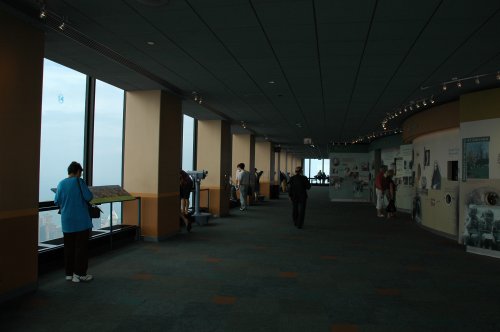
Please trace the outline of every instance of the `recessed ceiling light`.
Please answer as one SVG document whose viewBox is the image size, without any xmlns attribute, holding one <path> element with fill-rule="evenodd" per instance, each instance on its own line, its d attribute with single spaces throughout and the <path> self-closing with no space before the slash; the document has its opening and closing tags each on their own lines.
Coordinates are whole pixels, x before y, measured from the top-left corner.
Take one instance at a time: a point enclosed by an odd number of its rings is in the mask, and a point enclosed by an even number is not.
<svg viewBox="0 0 500 332">
<path fill-rule="evenodd" d="M 272 80 L 267 82 L 270 84 L 275 84 L 276 82 Z"/>
<path fill-rule="evenodd" d="M 151 46 L 155 45 L 155 42 L 153 41 L 148 41 L 147 44 Z"/>
</svg>

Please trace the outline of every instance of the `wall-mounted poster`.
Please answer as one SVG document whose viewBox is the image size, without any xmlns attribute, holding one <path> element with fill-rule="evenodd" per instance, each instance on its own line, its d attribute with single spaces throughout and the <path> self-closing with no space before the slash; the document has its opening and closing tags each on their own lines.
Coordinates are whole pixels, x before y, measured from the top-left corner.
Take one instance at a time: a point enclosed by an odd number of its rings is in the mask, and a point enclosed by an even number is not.
<svg viewBox="0 0 500 332">
<path fill-rule="evenodd" d="M 476 205 L 472 204 L 468 206 L 463 237 L 464 244 L 468 246 L 476 247 L 495 250 L 500 250 L 500 206 L 494 206 Z"/>
<path fill-rule="evenodd" d="M 489 179 L 489 146 L 490 136 L 486 137 L 479 137 L 463 138 L 463 158 L 462 160 L 463 164 L 462 180 L 465 181 L 468 179 Z"/>
<path fill-rule="evenodd" d="M 370 192 L 369 188 L 370 172 L 369 155 L 365 153 L 334 153 L 330 155 L 330 197 L 332 201 L 364 201 L 366 202 L 370 200 Z"/>
<path fill-rule="evenodd" d="M 441 174 L 439 165 L 437 160 L 435 161 L 434 162 L 434 166 L 433 173 L 431 181 L 431 189 L 438 190 L 442 189 L 441 188 Z"/>
</svg>

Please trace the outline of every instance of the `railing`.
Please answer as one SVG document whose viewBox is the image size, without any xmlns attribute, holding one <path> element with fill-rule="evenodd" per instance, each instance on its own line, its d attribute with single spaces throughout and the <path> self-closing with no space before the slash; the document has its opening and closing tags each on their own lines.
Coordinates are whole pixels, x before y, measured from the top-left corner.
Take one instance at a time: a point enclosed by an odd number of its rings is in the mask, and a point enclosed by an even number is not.
<svg viewBox="0 0 500 332">
<path fill-rule="evenodd" d="M 56 248 L 63 245 L 63 237 L 60 216 L 57 212 L 60 209 L 52 202 L 39 202 L 39 233 L 38 246 L 39 252 Z M 94 238 L 109 235 L 110 239 L 110 246 L 112 249 L 113 243 L 113 232 L 117 232 L 126 228 L 130 227 L 130 225 L 121 225 L 122 215 L 122 203 L 112 202 L 99 205 L 103 213 L 99 219 L 92 219 L 93 227 L 91 238 Z M 138 221 L 136 235 L 136 239 L 140 239 L 141 219 L 141 197 L 135 197 L 138 205 Z M 121 204 L 118 209 L 113 209 L 113 204 Z"/>
</svg>

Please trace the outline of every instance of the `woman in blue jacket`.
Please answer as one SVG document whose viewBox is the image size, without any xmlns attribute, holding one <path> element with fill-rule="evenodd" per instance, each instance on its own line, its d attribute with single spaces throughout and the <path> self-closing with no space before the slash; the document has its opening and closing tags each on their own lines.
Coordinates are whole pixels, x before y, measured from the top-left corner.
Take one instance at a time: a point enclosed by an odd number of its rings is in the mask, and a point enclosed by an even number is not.
<svg viewBox="0 0 500 332">
<path fill-rule="evenodd" d="M 82 171 L 82 166 L 76 162 L 72 162 L 68 168 L 68 177 L 58 184 L 54 202 L 60 208 L 62 228 L 64 236 L 64 250 L 65 262 L 66 280 L 76 282 L 84 282 L 92 280 L 92 276 L 87 274 L 88 264 L 88 242 L 91 234 L 92 224 L 88 209 L 88 202 L 94 197 L 81 177 Z"/>
</svg>

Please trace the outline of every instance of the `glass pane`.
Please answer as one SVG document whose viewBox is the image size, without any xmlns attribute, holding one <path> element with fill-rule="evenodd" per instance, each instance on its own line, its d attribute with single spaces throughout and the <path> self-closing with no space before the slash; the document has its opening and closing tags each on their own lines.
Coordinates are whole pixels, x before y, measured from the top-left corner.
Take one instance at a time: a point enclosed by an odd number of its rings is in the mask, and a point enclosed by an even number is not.
<svg viewBox="0 0 500 332">
<path fill-rule="evenodd" d="M 324 167 L 323 172 L 328 176 L 330 172 L 330 159 L 324 159 Z"/>
<path fill-rule="evenodd" d="M 318 172 L 322 170 L 322 159 L 311 159 L 310 173 L 312 178 L 318 174 Z"/>
<path fill-rule="evenodd" d="M 310 177 L 310 176 L 309 159 L 305 159 L 304 162 L 304 176 L 309 177 Z"/>
<path fill-rule="evenodd" d="M 67 168 L 71 161 L 83 162 L 86 84 L 86 76 L 80 73 L 49 60 L 45 59 L 44 64 L 41 139 L 40 174 L 39 201 L 50 201 L 54 200 L 54 194 L 50 189 L 56 187 L 59 181 L 67 176 Z"/>
<path fill-rule="evenodd" d="M 194 151 L 194 118 L 184 115 L 183 118 L 183 130 L 182 153 L 182 169 L 187 171 L 194 169 L 194 161 L 193 157 Z"/>
<path fill-rule="evenodd" d="M 123 132 L 123 121 L 124 91 L 101 81 L 96 80 L 94 131 L 93 176 L 93 185 L 97 186 L 104 185 L 122 185 L 122 164 L 123 156 L 122 152 Z M 100 206 L 103 212 L 100 219 L 93 219 L 94 228 L 98 229 L 110 225 L 110 204 L 105 204 Z M 113 203 L 113 224 L 121 223 L 121 203 Z"/>
<path fill-rule="evenodd" d="M 86 85 L 86 76 L 78 72 L 46 59 L 44 59 L 44 69 L 42 103 L 42 115 L 40 157 L 40 168 L 39 201 L 53 201 L 55 195 L 50 189 L 56 187 L 59 181 L 67 177 L 67 168 L 71 161 L 83 162 Z M 55 211 L 39 212 L 39 242 L 47 241 L 62 237 L 60 215 Z"/>
<path fill-rule="evenodd" d="M 51 211 L 39 212 L 39 242 L 47 241 L 63 237 L 60 214 L 59 216 L 57 209 Z"/>
</svg>

